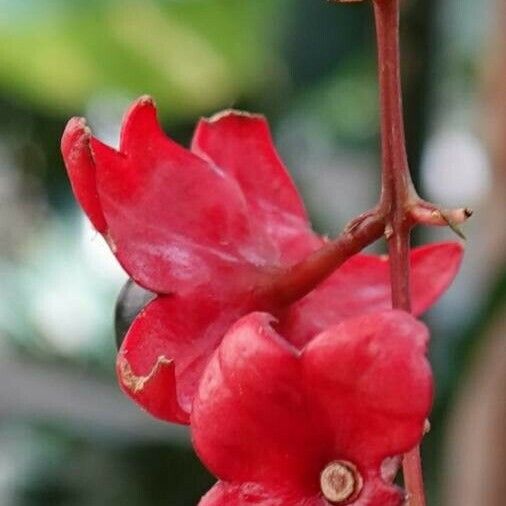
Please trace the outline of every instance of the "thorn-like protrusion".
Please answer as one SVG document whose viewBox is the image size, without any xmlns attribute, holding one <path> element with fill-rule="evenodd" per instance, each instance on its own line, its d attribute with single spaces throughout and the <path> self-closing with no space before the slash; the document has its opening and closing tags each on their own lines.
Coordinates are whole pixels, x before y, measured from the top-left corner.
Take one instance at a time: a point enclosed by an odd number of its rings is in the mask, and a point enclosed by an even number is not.
<svg viewBox="0 0 506 506">
<path fill-rule="evenodd" d="M 465 235 L 457 223 L 456 223 L 443 214 L 442 216 L 444 220 L 451 230 L 463 240 L 467 240 L 466 236 Z"/>
<path fill-rule="evenodd" d="M 469 208 L 445 209 L 441 209 L 430 203 L 423 201 L 419 201 L 408 210 L 412 220 L 416 224 L 421 224 L 431 226 L 448 226 L 461 238 L 465 240 L 466 238 L 460 226 L 468 220 L 473 214 L 473 210 Z"/>
</svg>

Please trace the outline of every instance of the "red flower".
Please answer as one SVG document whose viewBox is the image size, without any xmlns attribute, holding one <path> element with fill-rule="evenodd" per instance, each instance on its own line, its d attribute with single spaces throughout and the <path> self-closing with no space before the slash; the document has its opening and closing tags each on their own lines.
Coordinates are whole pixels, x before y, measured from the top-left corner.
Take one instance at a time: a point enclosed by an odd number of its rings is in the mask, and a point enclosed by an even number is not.
<svg viewBox="0 0 506 506">
<path fill-rule="evenodd" d="M 75 195 L 97 230 L 103 234 L 120 263 L 135 281 L 158 296 L 143 309 L 131 326 L 118 355 L 117 368 L 121 386 L 128 395 L 156 417 L 186 423 L 202 371 L 230 325 L 246 314 L 259 310 L 274 314 L 280 321 L 280 330 L 298 347 L 303 347 L 316 333 L 351 316 L 390 308 L 389 267 L 386 258 L 363 255 L 355 256 L 310 294 L 291 306 L 282 309 L 268 292 L 270 280 L 323 245 L 325 241 L 312 231 L 302 202 L 295 187 L 273 146 L 266 121 L 259 116 L 229 111 L 199 123 L 190 150 L 186 150 L 165 136 L 157 121 L 154 103 L 148 98 L 140 98 L 125 116 L 118 152 L 93 138 L 83 119 L 74 118 L 68 124 L 62 139 L 62 151 Z M 444 291 L 456 274 L 462 255 L 462 248 L 453 242 L 416 249 L 411 255 L 414 313 L 419 314 L 428 308 Z"/>
<path fill-rule="evenodd" d="M 421 440 L 425 420 L 432 404 L 432 379 L 430 366 L 425 357 L 428 334 L 425 326 L 406 313 L 398 311 L 385 311 L 348 319 L 318 335 L 301 351 L 293 347 L 272 328 L 272 317 L 263 313 L 249 314 L 230 329 L 204 371 L 192 410 L 191 423 L 194 446 L 206 466 L 222 480 L 201 500 L 201 506 L 255 505 L 272 506 L 320 506 L 332 504 L 348 504 L 374 506 L 392 506 L 402 504 L 402 495 L 381 470 L 388 458 L 408 451 Z"/>
</svg>

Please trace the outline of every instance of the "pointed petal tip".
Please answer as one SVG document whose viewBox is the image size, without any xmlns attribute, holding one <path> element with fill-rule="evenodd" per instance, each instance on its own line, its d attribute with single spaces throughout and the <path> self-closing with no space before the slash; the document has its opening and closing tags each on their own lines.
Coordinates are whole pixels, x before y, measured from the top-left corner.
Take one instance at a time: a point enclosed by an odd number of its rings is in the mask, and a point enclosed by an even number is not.
<svg viewBox="0 0 506 506">
<path fill-rule="evenodd" d="M 210 161 L 237 181 L 250 207 L 256 209 L 259 214 L 258 219 L 283 252 L 289 259 L 291 246 L 301 239 L 307 239 L 308 245 L 312 243 L 313 237 L 302 200 L 289 173 L 276 150 L 268 121 L 263 115 L 250 113 L 231 109 L 227 109 L 208 118 L 202 118 L 197 125 L 191 144 L 191 151 L 202 158 Z"/>
<path fill-rule="evenodd" d="M 418 259 L 431 257 L 438 258 L 442 260 L 450 261 L 451 265 L 448 267 L 452 267 L 457 270 L 462 261 L 465 251 L 465 241 L 447 241 L 443 242 L 431 243 L 414 249 L 412 253 L 413 260 Z"/>
<path fill-rule="evenodd" d="M 463 260 L 465 248 L 461 242 L 453 241 L 433 243 L 414 249 L 411 254 L 412 276 L 413 314 L 417 316 L 423 313 L 431 307 L 446 291 L 450 286 L 458 274 L 461 265 Z"/>
<path fill-rule="evenodd" d="M 85 118 L 81 116 L 72 116 L 68 121 L 66 125 L 65 129 L 72 125 L 79 125 L 83 127 L 87 125 L 87 123 L 86 118 Z"/>
<path fill-rule="evenodd" d="M 70 118 L 65 128 L 65 131 L 70 130 L 70 131 L 79 130 L 86 130 L 90 133 L 91 133 L 87 124 L 86 118 L 78 116 L 73 116 L 75 117 Z"/>
<path fill-rule="evenodd" d="M 147 94 L 144 94 L 139 97 L 136 102 L 144 104 L 149 104 L 154 105 L 155 103 L 155 102 L 152 96 Z"/>
<path fill-rule="evenodd" d="M 269 313 L 260 311 L 256 311 L 248 314 L 242 319 L 244 323 L 249 323 L 251 322 L 259 325 L 264 328 L 269 329 L 273 329 L 273 325 L 274 325 L 279 321 L 276 317 Z"/>
<path fill-rule="evenodd" d="M 157 110 L 157 106 L 155 100 L 149 95 L 142 95 L 135 100 L 132 104 L 127 111 L 125 115 L 127 117 L 136 111 L 144 108 L 151 109 L 155 111 Z"/>
<path fill-rule="evenodd" d="M 63 132 L 61 142 L 61 150 L 65 159 L 67 157 L 75 145 L 79 142 L 86 145 L 91 137 L 91 130 L 87 124 L 85 117 L 72 117 L 67 123 Z"/>
<path fill-rule="evenodd" d="M 76 198 L 98 232 L 104 234 L 108 229 L 98 194 L 96 176 L 96 168 L 91 149 L 91 144 L 93 139 L 91 131 L 84 117 L 73 117 L 68 122 L 64 130 L 61 141 L 61 151 L 71 185 Z"/>
<path fill-rule="evenodd" d="M 240 340 L 241 333 L 246 332 L 243 336 L 247 336 L 245 343 L 246 347 L 252 346 L 253 348 L 260 342 L 266 342 L 270 348 L 272 346 L 280 350 L 284 353 L 288 352 L 291 356 L 300 356 L 300 350 L 293 345 L 283 336 L 277 331 L 276 327 L 279 321 L 276 317 L 269 313 L 263 312 L 254 312 L 246 315 L 235 322 L 225 335 L 224 340 L 233 347 L 237 346 L 235 341 Z"/>
<path fill-rule="evenodd" d="M 157 108 L 156 104 L 152 97 L 148 95 L 143 95 L 136 99 L 125 113 L 123 117 L 120 139 L 120 151 L 126 153 L 131 150 L 145 139 L 154 134 L 162 132 L 158 119 Z"/>
</svg>

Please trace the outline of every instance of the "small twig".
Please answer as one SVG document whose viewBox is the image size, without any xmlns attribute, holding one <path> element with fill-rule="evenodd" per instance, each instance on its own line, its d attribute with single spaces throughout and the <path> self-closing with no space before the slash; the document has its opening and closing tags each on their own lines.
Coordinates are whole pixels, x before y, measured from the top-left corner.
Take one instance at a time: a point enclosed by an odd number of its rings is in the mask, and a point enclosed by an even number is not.
<svg viewBox="0 0 506 506">
<path fill-rule="evenodd" d="M 375 208 L 359 216 L 350 222 L 339 237 L 325 244 L 318 250 L 299 263 L 288 269 L 275 273 L 270 273 L 263 284 L 255 290 L 256 297 L 266 303 L 281 306 L 287 305 L 301 298 L 315 288 L 347 260 L 378 239 L 384 234 L 385 224 L 385 218 L 380 208 Z"/>
</svg>

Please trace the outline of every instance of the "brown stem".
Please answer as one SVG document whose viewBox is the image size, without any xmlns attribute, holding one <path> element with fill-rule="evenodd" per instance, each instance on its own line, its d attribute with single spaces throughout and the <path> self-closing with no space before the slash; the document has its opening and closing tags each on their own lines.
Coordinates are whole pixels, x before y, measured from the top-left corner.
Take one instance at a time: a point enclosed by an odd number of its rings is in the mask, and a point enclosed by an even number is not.
<svg viewBox="0 0 506 506">
<path fill-rule="evenodd" d="M 274 274 L 270 273 L 265 285 L 258 288 L 255 293 L 257 298 L 270 306 L 275 305 L 283 307 L 301 298 L 315 288 L 349 258 L 377 240 L 384 234 L 385 224 L 385 218 L 381 211 L 377 208 L 362 214 L 351 222 L 347 226 L 340 236 L 326 244 L 302 261 L 288 269 Z"/>
<path fill-rule="evenodd" d="M 409 278 L 409 238 L 411 226 L 408 210 L 412 195 L 415 195 L 410 175 L 405 147 L 400 78 L 399 23 L 399 0 L 374 0 L 378 42 L 382 148 L 382 191 L 381 200 L 382 206 L 387 212 L 387 236 L 389 248 L 391 269 L 392 301 L 394 307 L 408 311 L 411 310 Z"/>
<path fill-rule="evenodd" d="M 411 222 L 409 212 L 410 203 L 417 198 L 413 186 L 409 170 L 405 145 L 400 74 L 399 25 L 399 0 L 374 0 L 374 7 L 377 30 L 381 112 L 382 152 L 382 185 L 381 204 L 387 213 L 387 235 L 390 260 L 392 299 L 392 307 L 411 312 L 410 272 L 409 255 Z M 425 498 L 419 447 L 404 456 L 403 465 L 405 482 L 410 506 L 425 506 Z"/>
</svg>

